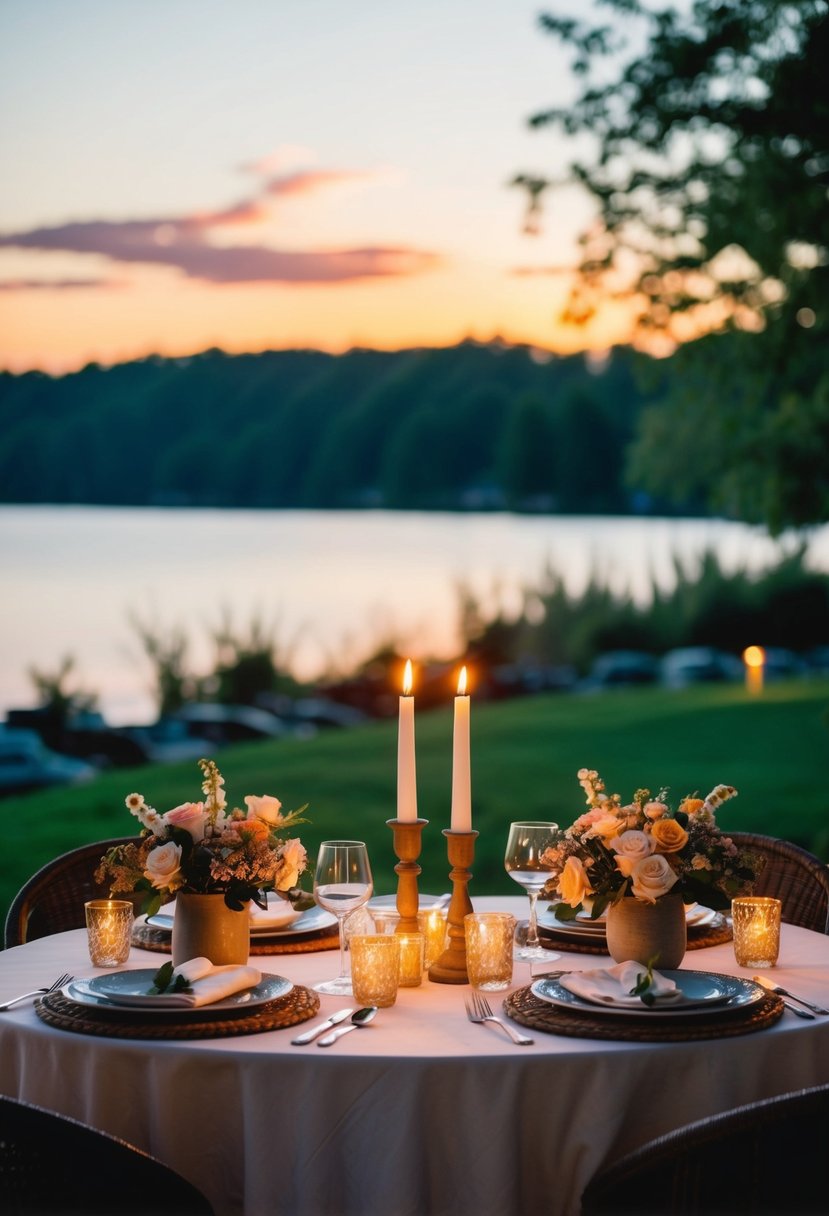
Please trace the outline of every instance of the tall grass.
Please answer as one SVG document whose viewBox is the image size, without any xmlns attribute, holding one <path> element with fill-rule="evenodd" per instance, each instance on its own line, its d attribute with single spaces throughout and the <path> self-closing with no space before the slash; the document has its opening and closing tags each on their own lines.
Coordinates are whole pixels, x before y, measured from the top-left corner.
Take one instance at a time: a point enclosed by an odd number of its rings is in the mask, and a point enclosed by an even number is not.
<svg viewBox="0 0 829 1216">
<path fill-rule="evenodd" d="M 519 818 L 551 818 L 564 826 L 582 811 L 583 797 L 574 774 L 583 765 L 599 769 L 611 790 L 629 797 L 636 788 L 669 786 L 672 798 L 698 790 L 703 797 L 718 781 L 736 785 L 740 796 L 721 810 L 721 823 L 725 830 L 749 830 L 794 840 L 829 858 L 829 795 L 825 759 L 829 751 L 829 680 L 770 685 L 761 697 L 750 697 L 741 686 L 702 686 L 679 692 L 651 688 L 598 695 L 553 695 L 472 707 L 473 825 L 478 831 L 471 892 L 516 893 L 502 866 L 509 821 Z M 396 725 L 385 721 L 347 731 L 324 733 L 311 740 L 251 744 L 225 750 L 217 755 L 231 803 L 241 804 L 245 794 L 275 793 L 288 809 L 310 802 L 301 835 L 312 858 L 322 839 L 347 836 L 368 842 L 378 894 L 395 890 L 393 840 L 385 822 L 395 814 Z M 58 789 L 0 802 L 3 864 L 0 874 L 0 911 L 3 916 L 14 893 L 41 864 L 68 849 L 93 840 L 129 834 L 133 822 L 124 805 L 125 794 L 137 789 L 160 811 L 200 796 L 200 773 L 195 763 L 112 771 L 88 786 Z M 446 847 L 440 830 L 449 826 L 452 735 L 451 708 L 417 714 L 418 812 L 430 822 L 423 835 L 421 890 L 438 894 L 448 888 Z"/>
</svg>

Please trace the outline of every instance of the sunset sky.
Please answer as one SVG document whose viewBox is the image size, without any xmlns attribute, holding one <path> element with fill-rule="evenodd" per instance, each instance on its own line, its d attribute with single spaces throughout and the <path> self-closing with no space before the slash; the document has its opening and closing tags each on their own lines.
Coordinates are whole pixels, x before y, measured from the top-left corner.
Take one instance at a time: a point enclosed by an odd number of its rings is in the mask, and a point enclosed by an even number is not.
<svg viewBox="0 0 829 1216">
<path fill-rule="evenodd" d="M 538 5 L 520 0 L 421 0 L 416 6 L 376 0 L 89 0 L 0 0 L 0 368 L 63 372 L 94 360 L 111 363 L 152 353 L 179 356 L 215 345 L 231 352 L 302 346 L 338 351 L 357 345 L 387 348 L 503 338 L 563 351 L 625 338 L 624 321 L 587 335 L 562 329 L 556 320 L 576 254 L 575 238 L 590 212 L 575 192 L 558 193 L 537 237 L 522 232 L 524 197 L 507 183 L 516 172 L 561 173 L 567 152 L 552 130 L 530 131 L 527 116 L 574 95 L 567 63 L 555 40 L 538 29 L 538 12 L 572 10 L 563 0 Z"/>
</svg>

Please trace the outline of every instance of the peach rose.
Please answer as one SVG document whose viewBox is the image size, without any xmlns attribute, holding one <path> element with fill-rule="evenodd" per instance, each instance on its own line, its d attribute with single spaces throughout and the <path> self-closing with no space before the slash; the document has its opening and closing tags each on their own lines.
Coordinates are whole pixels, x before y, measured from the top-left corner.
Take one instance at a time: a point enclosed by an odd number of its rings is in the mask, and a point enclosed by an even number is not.
<svg viewBox="0 0 829 1216">
<path fill-rule="evenodd" d="M 653 800 L 646 803 L 643 808 L 644 815 L 651 820 L 660 820 L 666 813 L 668 808 L 665 804 L 659 801 Z"/>
<path fill-rule="evenodd" d="M 558 889 L 563 901 L 574 908 L 581 904 L 585 897 L 593 893 L 586 870 L 581 860 L 574 856 L 570 856 L 567 860 L 558 881 Z"/>
<path fill-rule="evenodd" d="M 165 824 L 186 830 L 195 842 L 204 840 L 207 817 L 203 802 L 182 804 L 168 812 L 163 817 Z"/>
<path fill-rule="evenodd" d="M 306 850 L 298 837 L 285 841 L 282 849 L 280 865 L 276 880 L 276 886 L 278 890 L 287 890 L 296 885 L 300 874 L 305 870 L 307 862 Z"/>
<path fill-rule="evenodd" d="M 697 798 L 685 798 L 680 804 L 678 809 L 692 817 L 700 811 L 704 804 L 704 800 Z"/>
<path fill-rule="evenodd" d="M 620 820 L 613 814 L 605 813 L 593 822 L 589 830 L 586 834 L 589 837 L 597 837 L 603 840 L 611 839 L 617 835 L 620 827 Z"/>
<path fill-rule="evenodd" d="M 281 810 L 282 802 L 273 796 L 265 795 L 263 796 L 246 796 L 244 800 L 248 808 L 248 818 L 259 818 L 272 827 L 278 826 L 282 822 Z"/>
<path fill-rule="evenodd" d="M 180 879 L 180 863 L 182 851 L 182 847 L 171 841 L 152 849 L 148 855 L 145 864 L 144 875 L 156 889 L 173 889 L 181 884 Z"/>
<path fill-rule="evenodd" d="M 675 819 L 661 819 L 653 823 L 651 830 L 651 837 L 655 844 L 655 851 L 662 854 L 677 852 L 684 847 L 688 840 L 688 833 Z"/>
<path fill-rule="evenodd" d="M 669 892 L 676 882 L 678 877 L 662 854 L 654 854 L 641 860 L 634 865 L 632 872 L 632 892 L 635 897 L 649 903 L 655 903 L 659 897 Z"/>
<path fill-rule="evenodd" d="M 637 829 L 633 829 L 624 832 L 609 841 L 608 848 L 613 852 L 618 870 L 626 877 L 630 876 L 635 865 L 652 854 L 654 850 L 654 845 L 649 834 Z"/>
</svg>

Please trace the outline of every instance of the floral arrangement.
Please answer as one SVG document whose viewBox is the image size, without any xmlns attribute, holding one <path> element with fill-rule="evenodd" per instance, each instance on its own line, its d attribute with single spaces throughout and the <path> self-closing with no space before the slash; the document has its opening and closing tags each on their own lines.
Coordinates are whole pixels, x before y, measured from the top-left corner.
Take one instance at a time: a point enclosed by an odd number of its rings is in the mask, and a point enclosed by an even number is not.
<svg viewBox="0 0 829 1216">
<path fill-rule="evenodd" d="M 588 808 L 543 856 L 552 873 L 542 893 L 547 899 L 559 899 L 555 911 L 559 919 L 572 919 L 586 907 L 595 919 L 610 905 L 627 896 L 652 904 L 669 892 L 680 893 L 685 903 L 699 902 L 717 910 L 729 907 L 732 897 L 750 890 L 764 861 L 756 854 L 740 849 L 715 823 L 715 809 L 738 794 L 732 786 L 718 785 L 706 798 L 684 797 L 674 811 L 667 805 L 665 789 L 653 797 L 648 789 L 636 790 L 632 802 L 623 806 L 619 794 L 608 795 L 597 771 L 581 768 L 576 776 L 586 794 Z"/>
<path fill-rule="evenodd" d="M 302 821 L 304 807 L 283 816 L 280 799 L 267 795 L 245 797 L 246 811 L 236 808 L 228 811 L 223 778 L 213 760 L 199 760 L 204 777 L 202 801 L 185 803 L 161 815 L 147 804 L 142 793 L 130 793 L 125 800 L 128 808 L 143 826 L 141 840 L 111 848 L 100 862 L 95 877 L 99 883 L 110 883 L 110 894 L 139 893 L 143 911 L 152 914 L 179 891 L 204 894 L 224 894 L 226 905 L 239 911 L 251 900 L 266 908 L 266 892 L 273 891 L 297 905 L 306 898 L 296 885 L 307 864 L 306 850 L 298 838 L 281 840 L 280 834 Z"/>
</svg>

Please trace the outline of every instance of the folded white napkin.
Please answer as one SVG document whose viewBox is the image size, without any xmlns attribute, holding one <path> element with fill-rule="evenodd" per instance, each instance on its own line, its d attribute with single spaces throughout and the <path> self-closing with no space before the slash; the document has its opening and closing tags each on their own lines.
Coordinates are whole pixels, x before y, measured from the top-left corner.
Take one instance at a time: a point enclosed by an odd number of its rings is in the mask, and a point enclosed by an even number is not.
<svg viewBox="0 0 829 1216">
<path fill-rule="evenodd" d="M 646 1007 L 639 996 L 631 995 L 631 990 L 637 985 L 640 976 L 646 974 L 647 968 L 636 961 L 624 961 L 611 968 L 568 973 L 560 977 L 561 985 L 583 999 L 592 1003 L 625 1007 Z M 654 971 L 648 992 L 654 997 L 656 1006 L 672 1004 L 682 999 L 682 993 L 673 981 Z"/>
<path fill-rule="evenodd" d="M 176 992 L 170 991 L 158 994 L 142 993 L 108 993 L 108 998 L 120 1005 L 142 1008 L 154 1007 L 193 1008 L 212 1004 L 236 993 L 256 986 L 261 980 L 261 972 L 251 966 L 233 965 L 214 966 L 207 958 L 200 957 L 183 963 L 174 969 L 173 976 L 182 975 L 191 983 L 191 992 Z"/>
</svg>

